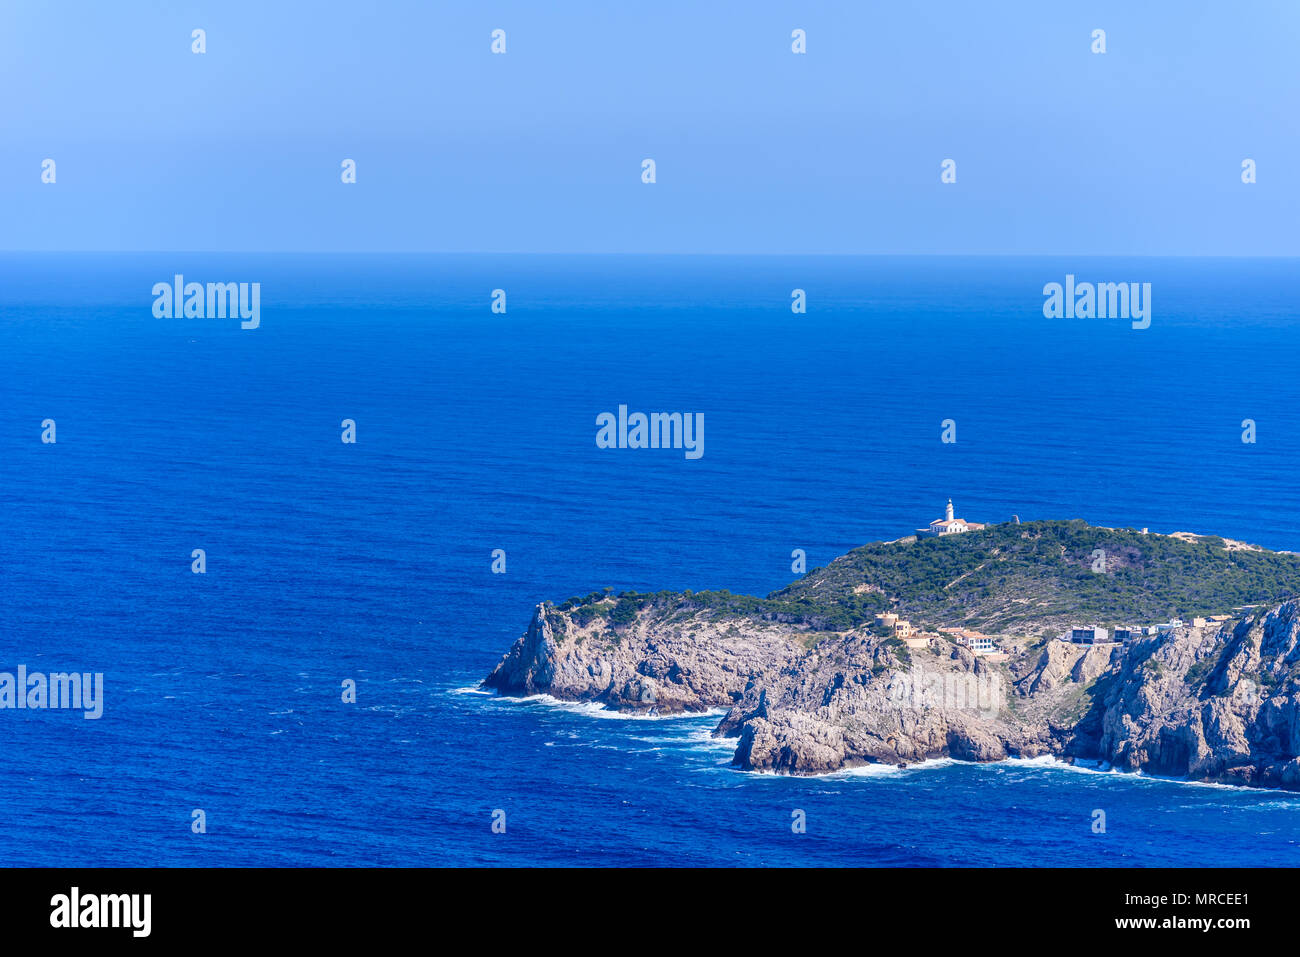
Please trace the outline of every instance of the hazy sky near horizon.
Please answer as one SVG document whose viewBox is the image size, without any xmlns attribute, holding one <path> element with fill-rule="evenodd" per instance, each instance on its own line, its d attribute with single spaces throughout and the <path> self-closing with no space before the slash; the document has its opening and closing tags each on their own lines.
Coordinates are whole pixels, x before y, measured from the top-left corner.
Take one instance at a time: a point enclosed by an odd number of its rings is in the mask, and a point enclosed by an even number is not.
<svg viewBox="0 0 1300 957">
<path fill-rule="evenodd" d="M 1290 0 L 1231 2 L 776 2 L 529 3 L 501 2 L 47 2 L 8 0 L 0 8 L 0 248 L 11 250 L 181 250 L 1009 254 L 1300 255 L 1300 4 Z M 206 29 L 206 54 L 191 53 L 191 30 Z M 490 33 L 506 30 L 507 54 L 492 55 Z M 807 54 L 790 52 L 794 28 L 807 31 Z M 344 158 L 357 162 L 357 184 L 339 180 Z M 1241 162 L 1256 160 L 1258 183 L 1242 184 Z M 957 162 L 957 183 L 940 183 L 940 164 Z M 657 183 L 641 183 L 641 161 L 657 163 Z M 40 182 L 45 158 L 57 163 L 57 183 Z M 1106 54 L 1090 52 L 1096 28 L 1106 30 Z"/>
</svg>

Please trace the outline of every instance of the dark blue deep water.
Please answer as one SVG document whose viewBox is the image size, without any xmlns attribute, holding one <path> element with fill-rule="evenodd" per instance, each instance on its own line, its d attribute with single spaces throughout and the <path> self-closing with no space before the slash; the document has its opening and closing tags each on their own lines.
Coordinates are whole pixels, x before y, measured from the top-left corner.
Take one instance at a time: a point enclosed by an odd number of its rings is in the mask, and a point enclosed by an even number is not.
<svg viewBox="0 0 1300 957">
<path fill-rule="evenodd" d="M 1300 407 L 1296 371 L 1300 269 L 1288 260 L 419 257 L 94 256 L 8 254 L 0 268 L 0 669 L 103 671 L 106 709 L 98 722 L 70 712 L 0 710 L 0 863 L 47 865 L 795 864 L 1173 865 L 1300 864 L 1300 797 L 1034 764 L 935 766 L 807 779 L 747 775 L 727 768 L 731 750 L 709 741 L 710 718 L 631 719 L 543 701 L 511 702 L 472 690 L 527 624 L 534 602 L 602 589 L 722 588 L 763 594 L 789 581 L 791 549 L 806 548 L 810 568 L 866 541 L 894 538 L 937 516 L 949 495 L 970 520 L 1083 518 L 1095 524 L 1216 533 L 1280 549 L 1300 549 Z M 1154 322 L 1139 332 L 1120 320 L 1044 320 L 1041 287 L 1070 271 L 1083 279 L 1152 282 Z M 596 448 L 594 416 L 618 407 L 705 413 L 705 455 Z M 244 332 L 233 319 L 155 319 L 150 288 L 180 271 L 190 280 L 261 282 L 261 328 Z M 808 290 L 808 314 L 790 313 L 793 288 Z M 190 573 L 193 548 L 206 549 L 207 575 Z M 507 290 L 507 314 L 489 311 L 492 289 Z M 339 441 L 343 418 L 357 421 L 357 444 Z M 938 441 L 945 418 L 957 421 L 957 444 Z M 507 574 L 490 573 L 494 548 L 506 549 Z M 43 419 L 56 420 L 57 444 L 40 443 Z M 791 833 L 793 809 L 807 812 L 807 834 Z M 192 810 L 206 811 L 207 834 L 191 833 Z M 1257 421 L 1258 442 L 1240 441 L 1244 418 Z M 341 702 L 343 680 L 357 681 L 358 703 Z M 505 810 L 506 834 L 491 833 L 493 809 Z M 1092 833 L 1093 810 L 1107 812 L 1106 834 Z"/>
</svg>

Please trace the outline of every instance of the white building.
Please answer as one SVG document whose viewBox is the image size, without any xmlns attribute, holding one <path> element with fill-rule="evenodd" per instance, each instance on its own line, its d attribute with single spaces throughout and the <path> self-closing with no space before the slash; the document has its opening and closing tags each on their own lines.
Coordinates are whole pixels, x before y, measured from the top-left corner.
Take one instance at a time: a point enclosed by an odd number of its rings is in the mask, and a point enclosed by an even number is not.
<svg viewBox="0 0 1300 957">
<path fill-rule="evenodd" d="M 970 522 L 954 517 L 954 508 L 950 498 L 946 504 L 945 517 L 934 521 L 926 528 L 916 530 L 917 536 L 939 536 L 966 532 L 985 528 L 985 524 Z"/>
<path fill-rule="evenodd" d="M 953 629 L 949 632 L 953 637 L 955 643 L 966 647 L 977 655 L 995 653 L 1001 651 L 995 639 L 980 632 L 967 629 Z"/>
</svg>

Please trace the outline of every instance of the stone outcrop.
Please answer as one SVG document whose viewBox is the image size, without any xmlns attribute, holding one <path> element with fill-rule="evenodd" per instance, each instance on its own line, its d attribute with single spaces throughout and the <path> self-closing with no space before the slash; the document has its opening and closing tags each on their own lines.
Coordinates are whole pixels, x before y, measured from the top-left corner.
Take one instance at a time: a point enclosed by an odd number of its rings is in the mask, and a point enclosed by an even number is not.
<svg viewBox="0 0 1300 957">
<path fill-rule="evenodd" d="M 670 624 L 656 615 L 642 615 L 624 628 L 611 628 L 606 618 L 596 617 L 586 625 L 544 603 L 537 606 L 528 629 L 489 676 L 484 685 L 510 694 L 549 694 L 561 699 L 600 702 L 619 709 L 664 713 L 702 711 L 731 706 L 740 698 L 752 677 L 772 669 L 790 666 L 804 651 L 796 628 L 762 625 L 742 619 L 716 621 L 703 617 Z"/>
<path fill-rule="evenodd" d="M 680 600 L 649 604 L 615 624 L 607 606 L 595 613 L 540 604 L 526 630 L 484 683 L 505 694 L 548 694 L 567 700 L 600 702 L 622 710 L 664 713 L 726 709 L 714 734 L 736 739 L 735 762 L 740 768 L 799 774 L 828 772 L 867 763 L 903 764 L 941 757 L 981 762 L 1043 755 L 1099 761 L 1124 770 L 1258 786 L 1300 789 L 1300 603 L 1286 602 L 1221 626 L 1184 627 L 1130 644 L 1086 647 L 1050 640 L 996 665 L 942 639 L 918 650 L 862 630 L 816 634 L 801 626 L 700 607 Z"/>
<path fill-rule="evenodd" d="M 1100 759 L 1122 769 L 1232 783 L 1300 789 L 1300 683 L 1300 603 L 1289 602 L 1223 632 L 1182 628 L 1163 638 L 1149 638 L 1135 644 L 1125 657 L 1098 681 L 1091 711 L 1079 724 L 1067 752 Z"/>
</svg>

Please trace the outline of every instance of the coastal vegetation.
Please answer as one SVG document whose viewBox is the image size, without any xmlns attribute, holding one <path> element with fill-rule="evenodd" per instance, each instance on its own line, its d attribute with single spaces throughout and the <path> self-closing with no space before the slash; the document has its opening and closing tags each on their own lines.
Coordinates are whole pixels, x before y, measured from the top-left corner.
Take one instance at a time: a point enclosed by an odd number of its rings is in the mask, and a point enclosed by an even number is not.
<svg viewBox="0 0 1300 957">
<path fill-rule="evenodd" d="M 1027 631 L 1086 622 L 1157 622 L 1181 615 L 1229 613 L 1244 606 L 1280 601 L 1300 594 L 1300 555 L 1236 546 L 1217 536 L 1188 537 L 1146 534 L 1135 530 L 1098 528 L 1077 520 L 1002 524 L 969 534 L 864 545 L 768 597 L 775 603 L 802 605 L 841 628 L 866 622 L 885 607 L 913 619 L 999 631 Z M 877 587 L 867 591 L 857 587 L 865 582 Z"/>
<path fill-rule="evenodd" d="M 1023 633 L 1043 637 L 1072 624 L 1150 623 L 1178 616 L 1228 614 L 1245 606 L 1278 602 L 1300 594 L 1300 555 L 1239 546 L 1216 536 L 1171 536 L 1097 527 L 1075 520 L 999 524 L 961 535 L 871 543 L 854 550 L 764 598 L 721 591 L 591 593 L 556 605 L 582 626 L 603 615 L 615 631 L 627 627 L 648 607 L 670 611 L 679 619 L 701 614 L 751 618 L 798 625 L 821 633 L 868 626 L 879 612 L 892 611 L 928 627 L 961 626 L 1002 633 Z"/>
</svg>

